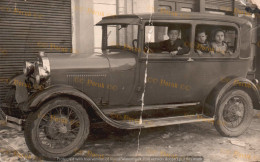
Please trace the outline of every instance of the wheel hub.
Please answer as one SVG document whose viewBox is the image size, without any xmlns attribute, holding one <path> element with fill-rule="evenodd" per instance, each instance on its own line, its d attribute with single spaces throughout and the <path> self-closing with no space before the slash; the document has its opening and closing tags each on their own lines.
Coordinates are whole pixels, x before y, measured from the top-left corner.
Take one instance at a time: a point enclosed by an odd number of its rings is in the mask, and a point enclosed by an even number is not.
<svg viewBox="0 0 260 162">
<path fill-rule="evenodd" d="M 68 130 L 66 126 L 62 126 L 59 128 L 59 132 L 64 134 L 68 132 Z"/>
<path fill-rule="evenodd" d="M 56 138 L 59 133 L 65 134 L 69 132 L 68 131 L 72 128 L 71 127 L 69 120 L 66 116 L 62 114 L 63 115 L 54 115 L 50 117 L 50 119 L 47 124 L 49 126 L 46 128 L 46 132 L 50 138 L 54 139 L 58 139 Z"/>
<path fill-rule="evenodd" d="M 232 124 L 233 127 L 233 122 L 235 122 L 237 126 L 238 125 L 239 125 L 242 120 L 239 120 L 244 116 L 244 112 L 245 108 L 244 105 L 242 101 L 239 97 L 234 97 L 230 99 L 225 106 L 223 113 L 223 117 L 225 121 Z"/>
</svg>

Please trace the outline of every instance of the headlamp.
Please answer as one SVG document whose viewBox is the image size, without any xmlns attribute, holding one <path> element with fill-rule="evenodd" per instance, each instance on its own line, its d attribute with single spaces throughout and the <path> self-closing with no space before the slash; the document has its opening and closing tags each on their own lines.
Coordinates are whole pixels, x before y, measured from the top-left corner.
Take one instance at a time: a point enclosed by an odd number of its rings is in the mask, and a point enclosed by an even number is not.
<svg viewBox="0 0 260 162">
<path fill-rule="evenodd" d="M 34 64 L 26 61 L 23 69 L 23 73 L 27 76 L 31 75 L 32 74 L 33 74 L 35 68 Z"/>
</svg>

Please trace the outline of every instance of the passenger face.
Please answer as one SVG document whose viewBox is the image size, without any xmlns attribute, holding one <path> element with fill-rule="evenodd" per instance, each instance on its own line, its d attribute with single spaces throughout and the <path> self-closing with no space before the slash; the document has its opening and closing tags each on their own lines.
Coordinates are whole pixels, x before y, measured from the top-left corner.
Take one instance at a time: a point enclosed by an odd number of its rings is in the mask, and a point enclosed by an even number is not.
<svg viewBox="0 0 260 162">
<path fill-rule="evenodd" d="M 174 41 L 178 39 L 179 35 L 179 31 L 177 30 L 170 30 L 168 33 L 169 39 L 172 41 Z"/>
<path fill-rule="evenodd" d="M 203 32 L 204 33 L 199 33 L 197 36 L 197 41 L 201 43 L 205 43 L 206 39 L 207 39 L 207 35 Z"/>
<path fill-rule="evenodd" d="M 220 31 L 216 33 L 215 37 L 215 41 L 218 43 L 222 43 L 224 40 L 224 32 Z"/>
</svg>

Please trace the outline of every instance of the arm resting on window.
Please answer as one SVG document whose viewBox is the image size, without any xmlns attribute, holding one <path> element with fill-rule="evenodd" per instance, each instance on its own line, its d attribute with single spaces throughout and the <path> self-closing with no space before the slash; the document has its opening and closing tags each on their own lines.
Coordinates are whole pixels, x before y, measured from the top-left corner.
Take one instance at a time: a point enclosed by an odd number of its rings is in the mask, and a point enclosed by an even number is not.
<svg viewBox="0 0 260 162">
<path fill-rule="evenodd" d="M 184 42 L 181 40 L 180 43 L 180 47 L 183 49 L 178 50 L 177 56 L 178 55 L 188 54 L 190 50 L 190 48 L 186 46 Z"/>
</svg>

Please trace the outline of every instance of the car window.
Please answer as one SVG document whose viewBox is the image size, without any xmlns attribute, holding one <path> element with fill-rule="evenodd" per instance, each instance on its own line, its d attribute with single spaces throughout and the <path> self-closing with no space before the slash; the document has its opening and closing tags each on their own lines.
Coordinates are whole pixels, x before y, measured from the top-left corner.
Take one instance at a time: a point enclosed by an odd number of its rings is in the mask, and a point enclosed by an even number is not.
<svg viewBox="0 0 260 162">
<path fill-rule="evenodd" d="M 235 27 L 230 26 L 206 25 L 198 25 L 196 26 L 194 50 L 195 52 L 198 56 L 223 57 L 230 57 L 234 56 L 237 49 L 237 43 L 238 33 Z"/>
<path fill-rule="evenodd" d="M 171 55 L 169 54 L 174 53 L 177 55 L 172 55 L 177 57 L 178 56 L 189 55 L 190 49 L 186 44 L 189 44 L 191 39 L 191 25 L 189 24 L 175 23 L 153 23 L 152 25 L 148 25 L 148 23 L 145 27 L 145 42 L 144 51 L 147 53 L 152 54 Z"/>
<path fill-rule="evenodd" d="M 140 51 L 139 49 L 138 38 L 138 25 L 108 25 L 107 28 L 107 49 L 120 49 L 129 50 L 136 53 Z"/>
</svg>

